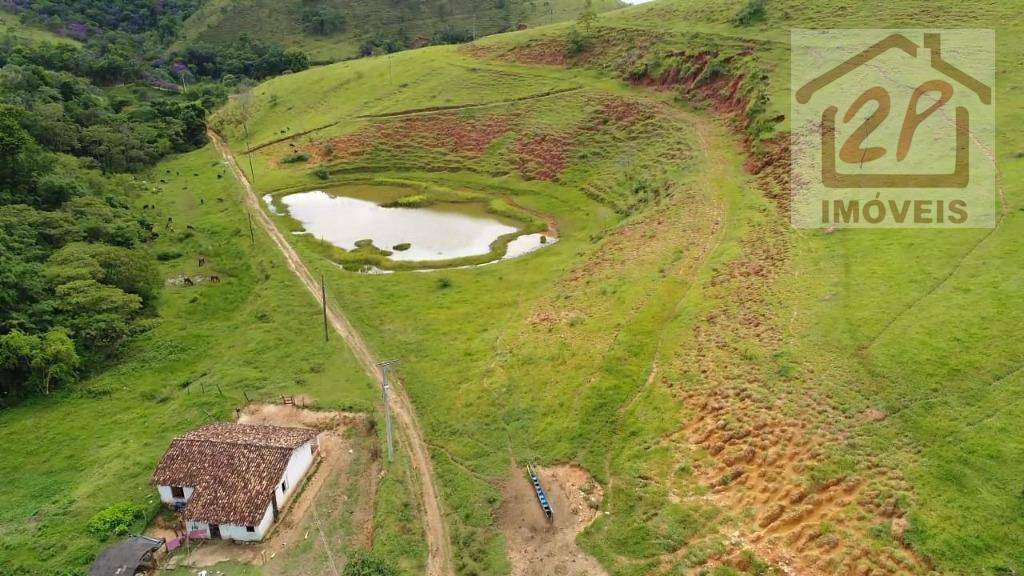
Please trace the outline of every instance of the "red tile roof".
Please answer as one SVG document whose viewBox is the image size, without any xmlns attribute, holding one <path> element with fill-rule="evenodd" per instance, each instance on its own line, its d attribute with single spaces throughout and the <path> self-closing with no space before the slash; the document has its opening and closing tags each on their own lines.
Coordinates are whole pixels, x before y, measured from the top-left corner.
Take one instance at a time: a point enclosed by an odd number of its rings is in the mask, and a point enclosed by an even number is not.
<svg viewBox="0 0 1024 576">
<path fill-rule="evenodd" d="M 214 423 L 187 433 L 173 440 L 153 475 L 152 482 L 159 485 L 190 486 L 196 488 L 183 512 L 186 519 L 217 524 L 256 525 L 262 519 L 278 481 L 282 477 L 293 450 L 316 437 L 318 431 L 302 428 L 224 423 Z"/>
</svg>

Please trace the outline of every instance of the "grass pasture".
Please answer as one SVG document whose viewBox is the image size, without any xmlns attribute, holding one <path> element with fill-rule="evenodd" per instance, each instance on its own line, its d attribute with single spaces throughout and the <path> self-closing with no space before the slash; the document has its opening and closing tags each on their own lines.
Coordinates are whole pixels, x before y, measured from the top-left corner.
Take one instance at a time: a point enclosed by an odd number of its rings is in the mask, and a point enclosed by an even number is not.
<svg viewBox="0 0 1024 576">
<path fill-rule="evenodd" d="M 1024 153 L 1020 20 L 1014 2 L 898 1 L 881 4 L 780 0 L 767 2 L 763 18 L 743 27 L 732 23 L 739 6 L 725 0 L 660 0 L 601 16 L 592 42 L 578 58 L 565 58 L 566 24 L 492 36 L 467 47 L 434 47 L 320 67 L 268 81 L 228 104 L 212 121 L 247 168 L 261 194 L 313 189 L 354 181 L 401 181 L 436 190 L 475 192 L 558 222 L 560 242 L 527 256 L 482 267 L 375 275 L 346 272 L 313 243 L 295 238 L 296 249 L 378 356 L 394 359 L 430 444 L 459 575 L 505 575 L 512 568 L 497 521 L 502 483 L 524 463 L 574 463 L 586 469 L 605 489 L 598 517 L 577 541 L 613 575 L 764 574 L 783 562 L 802 574 L 939 574 L 1004 576 L 1024 571 L 1024 442 L 1022 262 Z M 1 476 L 14 480 L 0 496 L 0 560 L 29 575 L 82 564 L 98 543 L 80 530 L 91 514 L 115 499 L 146 500 L 148 470 L 172 435 L 211 415 L 226 418 L 244 386 L 263 394 L 307 393 L 326 405 L 371 410 L 377 395 L 339 342 L 320 343 L 317 310 L 261 235 L 250 248 L 244 213 L 236 209 L 238 192 L 208 149 L 163 164 L 152 179 L 169 179 L 156 203 L 179 226 L 197 224 L 193 237 L 165 234 L 153 249 L 182 251 L 162 266 L 167 275 L 198 273 L 191 258 L 202 250 L 226 281 L 166 290 L 157 327 L 130 344 L 121 363 L 59 399 L 38 400 L 0 414 Z M 785 189 L 770 165 L 760 176 L 749 174 L 750 149 L 768 153 L 787 128 L 790 27 L 991 27 L 997 30 L 998 201 L 1003 214 L 995 230 L 794 230 L 788 226 Z M 374 547 L 411 574 L 420 573 L 424 555 L 407 473 L 401 464 L 380 484 Z M 721 99 L 735 80 L 740 99 Z M 119 476 L 107 474 L 111 461 L 124 463 Z"/>
<path fill-rule="evenodd" d="M 657 2 L 601 16 L 596 43 L 575 62 L 560 57 L 566 24 L 485 38 L 469 49 L 434 48 L 294 75 L 287 82 L 316 88 L 360 69 L 384 95 L 387 68 L 445 77 L 450 87 L 469 70 L 504 88 L 504 74 L 574 83 L 580 89 L 535 99 L 436 112 L 422 109 L 471 103 L 470 93 L 456 88 L 420 96 L 388 118 L 374 118 L 378 103 L 361 112 L 324 112 L 316 121 L 331 125 L 263 146 L 253 156 L 258 185 L 267 190 L 319 185 L 313 169 L 322 167 L 330 181 L 367 175 L 476 186 L 512 194 L 520 203 L 553 215 L 566 230 L 562 243 L 525 259 L 474 270 L 368 277 L 332 271 L 333 294 L 377 349 L 405 360 L 402 371 L 427 430 L 455 524 L 462 572 L 501 573 L 500 537 L 480 508 L 494 509 L 495 489 L 511 461 L 579 462 L 611 488 L 609 511 L 580 539 L 614 574 L 682 573 L 707 561 L 731 563 L 730 550 L 718 534 L 753 522 L 751 549 L 788 542 L 815 551 L 805 568 L 826 573 L 849 570 L 983 574 L 1020 568 L 1020 445 L 1008 432 L 1023 407 L 1012 399 L 1019 386 L 1021 349 L 1011 334 L 1021 307 L 1013 305 L 1020 279 L 1012 252 L 1021 187 L 1020 138 L 1002 129 L 999 158 L 1006 214 L 995 231 L 889 231 L 793 232 L 751 181 L 737 180 L 714 197 L 728 209 L 721 242 L 675 286 L 664 262 L 651 277 L 636 252 L 625 257 L 622 237 L 655 253 L 659 233 L 636 233 L 708 174 L 691 129 L 696 118 L 731 113 L 689 91 L 629 89 L 622 81 L 640 63 L 647 74 L 669 68 L 672 51 L 693 54 L 715 46 L 724 70 L 764 80 L 743 87 L 741 94 L 765 98 L 752 118 L 775 119 L 754 134 L 767 143 L 788 128 L 788 28 L 802 26 L 991 26 L 998 30 L 997 116 L 1001 126 L 1012 126 L 1020 111 L 1014 100 L 1021 74 L 1009 3 L 991 2 L 967 10 L 954 3 L 897 2 L 878 8 L 825 6 L 794 0 L 769 4 L 764 21 L 736 28 L 733 3 Z M 664 131 L 630 133 L 615 126 L 580 131 L 596 96 L 612 94 L 630 101 L 665 103 L 677 94 L 697 107 L 696 116 L 656 122 L 680 135 L 680 162 L 667 161 Z M 478 154 L 416 139 L 388 142 L 393 123 L 448 114 L 448 124 L 492 119 L 499 114 L 518 114 L 507 136 L 496 137 Z M 513 138 L 572 128 L 565 164 L 553 179 L 539 179 L 523 170 Z M 252 106 L 317 107 L 317 100 L 270 83 L 256 89 Z M 725 138 L 713 160 L 740 172 L 739 140 Z M 643 178 L 668 183 L 666 197 L 633 204 Z M 276 160 L 294 150 L 312 151 L 313 163 L 298 167 Z M 275 122 L 265 113 L 248 126 L 265 141 Z M 328 141 L 341 153 L 322 159 L 314 153 Z M 623 274 L 615 279 L 590 273 L 606 265 Z M 717 506 L 698 505 L 709 488 Z M 359 90 L 356 98 L 373 103 L 375 92 Z M 778 494 L 803 494 L 779 507 Z"/>
<path fill-rule="evenodd" d="M 413 112 L 361 120 L 354 129 L 339 124 L 260 148 L 253 155 L 257 185 L 264 191 L 317 185 L 310 167 L 276 160 L 297 150 L 330 173 L 326 184 L 348 177 L 398 179 L 512 197 L 518 205 L 557 219 L 561 242 L 522 259 L 474 269 L 367 277 L 326 266 L 328 289 L 380 354 L 402 359 L 401 373 L 431 442 L 449 514 L 460 573 L 501 573 L 507 569 L 501 535 L 492 524 L 498 485 L 514 465 L 531 460 L 580 462 L 602 482 L 614 482 L 615 521 L 600 521 L 600 557 L 636 556 L 624 573 L 640 573 L 688 538 L 702 541 L 709 551 L 717 549 L 715 530 L 694 532 L 687 524 L 700 517 L 713 525 L 728 521 L 704 505 L 690 501 L 665 508 L 663 498 L 676 489 L 695 494 L 673 475 L 670 485 L 640 489 L 641 477 L 673 471 L 675 456 L 667 445 L 643 455 L 636 447 L 678 426 L 678 403 L 661 389 L 642 386 L 662 346 L 660 332 L 671 343 L 688 322 L 675 316 L 686 301 L 701 305 L 696 282 L 706 261 L 727 257 L 758 205 L 743 197 L 748 184 L 721 126 L 701 119 L 698 136 L 693 117 L 669 104 L 669 95 L 637 92 L 593 73 L 573 74 L 518 65 L 476 62 L 452 46 L 395 55 L 391 66 L 419 70 L 424 76 L 445 75 L 451 86 L 462 86 L 461 77 L 529 78 L 545 87 L 574 81 L 580 88 L 536 99 L 523 99 L 464 109 L 416 112 L 422 100 L 414 99 Z M 440 145 L 429 138 L 386 138 L 396 125 L 414 132 L 418 123 L 488 125 L 508 115 L 509 127 L 484 146 L 463 148 L 457 132 Z M 315 96 L 272 82 L 255 91 L 254 111 L 272 98 L 284 109 L 315 106 Z M 344 140 L 363 129 L 370 152 L 322 158 L 315 150 L 332 140 L 336 150 L 347 150 Z M 319 86 L 346 64 L 293 76 L 289 80 Z M 549 154 L 536 157 L 553 171 L 541 178 L 523 157 L 532 145 Z M 307 242 L 296 241 L 297 250 L 316 268 L 323 259 Z M 635 531 L 666 541 L 660 547 L 635 547 Z M 253 115 L 249 134 L 267 134 L 268 115 Z M 230 109 L 214 122 L 230 134 L 238 133 Z M 472 99 L 473 91 L 448 90 L 444 102 Z M 351 66 L 379 67 L 384 58 Z M 634 425 L 629 418 L 634 410 L 643 415 Z M 232 142 L 239 153 L 246 148 L 236 138 Z"/>
</svg>

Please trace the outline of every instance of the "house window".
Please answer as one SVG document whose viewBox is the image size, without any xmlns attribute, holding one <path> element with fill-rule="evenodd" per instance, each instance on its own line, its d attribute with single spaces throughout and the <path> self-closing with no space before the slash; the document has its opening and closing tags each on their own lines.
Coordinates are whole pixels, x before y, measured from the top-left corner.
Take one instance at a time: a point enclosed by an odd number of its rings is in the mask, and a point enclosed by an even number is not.
<svg viewBox="0 0 1024 576">
<path fill-rule="evenodd" d="M 175 486 L 171 486 L 171 494 L 173 498 L 180 499 L 184 499 L 185 497 L 184 491 L 183 487 Z"/>
<path fill-rule="evenodd" d="M 254 533 L 255 531 L 255 527 L 253 526 L 246 526 L 246 531 L 249 533 Z"/>
<path fill-rule="evenodd" d="M 282 492 L 288 491 L 287 490 L 287 479 L 283 480 L 281 484 L 281 488 Z"/>
</svg>

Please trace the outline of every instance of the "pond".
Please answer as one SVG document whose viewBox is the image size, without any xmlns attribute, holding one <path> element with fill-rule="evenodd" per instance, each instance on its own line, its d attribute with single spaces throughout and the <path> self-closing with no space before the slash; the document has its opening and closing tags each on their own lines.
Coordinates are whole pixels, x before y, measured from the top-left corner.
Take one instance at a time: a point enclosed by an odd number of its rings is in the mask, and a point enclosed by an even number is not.
<svg viewBox="0 0 1024 576">
<path fill-rule="evenodd" d="M 375 247 L 392 252 L 391 260 L 420 261 L 444 260 L 489 253 L 492 242 L 501 236 L 520 231 L 515 222 L 490 214 L 482 203 L 438 203 L 423 207 L 390 207 L 382 205 L 416 193 L 409 188 L 377 185 L 352 185 L 327 191 L 319 190 L 284 195 L 280 200 L 290 216 L 303 225 L 303 232 L 343 249 L 352 251 L 360 240 L 372 240 Z M 276 210 L 271 201 L 267 199 L 271 210 Z M 403 250 L 395 249 L 405 245 L 409 246 Z M 517 252 L 526 252 L 517 245 Z"/>
</svg>

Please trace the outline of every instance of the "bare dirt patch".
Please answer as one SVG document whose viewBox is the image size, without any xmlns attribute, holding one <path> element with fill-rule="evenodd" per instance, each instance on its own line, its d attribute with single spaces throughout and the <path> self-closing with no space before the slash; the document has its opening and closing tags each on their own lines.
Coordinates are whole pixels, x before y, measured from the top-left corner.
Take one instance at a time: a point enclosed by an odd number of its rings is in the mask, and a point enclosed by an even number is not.
<svg viewBox="0 0 1024 576">
<path fill-rule="evenodd" d="M 541 510 L 534 490 L 521 467 L 510 471 L 508 480 L 502 488 L 503 503 L 499 512 L 498 525 L 507 538 L 507 549 L 512 565 L 511 576 L 598 576 L 608 574 L 596 560 L 579 549 L 575 540 L 577 535 L 595 519 L 603 496 L 601 488 L 585 470 L 570 464 L 539 469 L 538 474 L 554 511 L 554 521 L 548 522 Z"/>
<path fill-rule="evenodd" d="M 351 481 L 350 470 L 357 455 L 354 441 L 344 435 L 347 429 L 355 429 L 361 432 L 366 430 L 366 416 L 362 414 L 313 410 L 292 405 L 270 404 L 251 404 L 239 412 L 238 421 L 242 423 L 308 427 L 320 430 L 318 455 L 298 494 L 289 502 L 268 536 L 259 543 L 241 543 L 229 541 L 199 541 L 171 556 L 164 565 L 168 567 L 185 566 L 200 568 L 231 560 L 266 566 L 267 573 L 289 574 L 292 556 L 299 544 L 309 541 L 308 553 L 313 560 L 304 564 L 303 574 L 331 574 L 343 559 L 337 556 L 341 550 L 355 543 L 364 544 L 370 532 L 360 525 L 371 520 L 364 510 L 368 507 L 372 510 L 376 486 L 377 461 L 370 462 L 369 470 L 360 475 L 357 501 L 349 501 L 344 489 Z M 349 539 L 338 528 L 338 518 L 344 515 L 352 516 L 357 528 L 355 538 Z M 149 532 L 169 539 L 176 536 L 173 523 L 164 520 L 153 527 Z"/>
<path fill-rule="evenodd" d="M 567 50 L 569 44 L 562 38 L 549 38 L 528 43 L 517 47 L 507 53 L 506 59 L 521 64 L 563 66 L 568 64 Z"/>
<path fill-rule="evenodd" d="M 682 376 L 665 382 L 693 412 L 693 416 L 670 441 L 708 454 L 711 458 L 694 466 L 694 476 L 710 489 L 708 498 L 737 517 L 754 512 L 730 538 L 730 551 L 711 563 L 737 564 L 742 549 L 753 549 L 757 555 L 793 575 L 923 573 L 923 566 L 912 553 L 898 546 L 882 546 L 866 537 L 873 525 L 888 524 L 905 516 L 895 496 L 908 488 L 897 473 L 883 469 L 842 471 L 820 468 L 843 439 L 842 431 L 851 425 L 827 395 L 799 383 L 800 371 L 810 368 L 791 364 L 785 355 L 777 353 L 784 341 L 771 307 L 772 286 L 785 269 L 789 246 L 781 226 L 770 224 L 754 228 L 741 243 L 741 255 L 713 275 L 707 295 L 722 302 L 696 325 L 692 348 L 673 357 L 674 371 Z M 754 353 L 773 360 L 772 366 L 760 365 L 743 357 Z M 780 388 L 771 384 L 782 373 L 788 384 Z"/>
</svg>

